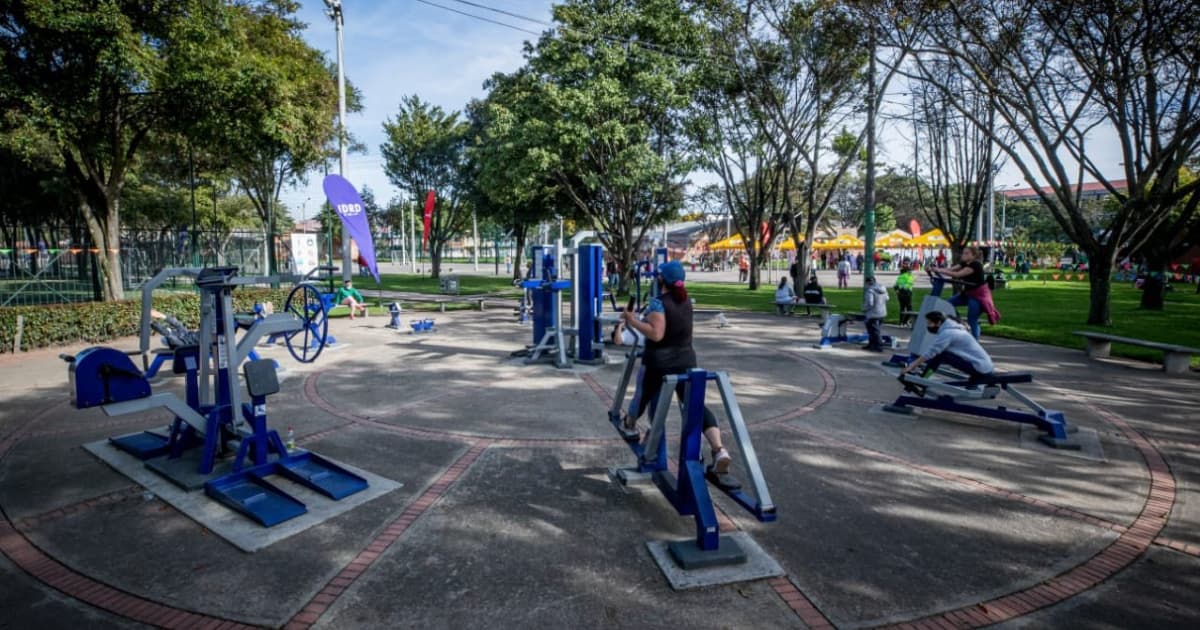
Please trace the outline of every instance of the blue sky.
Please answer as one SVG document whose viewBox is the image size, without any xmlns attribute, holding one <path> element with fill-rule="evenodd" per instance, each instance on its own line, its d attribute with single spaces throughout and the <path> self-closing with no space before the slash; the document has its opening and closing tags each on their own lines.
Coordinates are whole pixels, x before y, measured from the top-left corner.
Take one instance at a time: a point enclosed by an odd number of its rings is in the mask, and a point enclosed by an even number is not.
<svg viewBox="0 0 1200 630">
<path fill-rule="evenodd" d="M 536 39 L 534 35 L 448 11 L 417 0 L 344 0 L 344 59 L 347 76 L 364 94 L 364 111 L 350 115 L 347 124 L 351 133 L 369 147 L 366 155 L 349 155 L 347 177 L 357 188 L 370 187 L 381 204 L 402 193 L 387 180 L 378 148 L 384 139 L 382 123 L 396 112 L 401 98 L 412 93 L 449 111 L 462 110 L 471 99 L 483 96 L 482 83 L 495 72 L 510 72 L 523 65 L 523 42 Z M 326 51 L 332 60 L 336 46 L 335 32 L 322 0 L 304 0 L 298 17 L 309 26 L 302 35 L 315 48 Z M 911 163 L 911 130 L 885 121 L 880 132 L 880 163 L 897 165 Z M 324 199 L 320 174 L 313 174 L 305 185 L 283 190 L 281 198 L 297 218 L 314 216 Z M 551 0 L 480 0 L 484 4 L 549 23 Z M 1120 178 L 1120 155 L 1110 134 L 1100 133 L 1092 140 L 1089 151 L 1098 162 L 1113 165 L 1104 170 L 1110 178 Z M 545 27 L 448 0 L 428 1 L 540 33 Z M 1008 161 L 994 179 L 997 190 L 1027 186 L 1017 169 Z M 695 173 L 691 180 L 701 184 L 718 181 L 712 173 Z M 904 91 L 903 82 L 895 81 L 891 91 Z"/>
<path fill-rule="evenodd" d="M 385 140 L 381 124 L 396 112 L 401 98 L 411 93 L 451 111 L 460 110 L 473 98 L 483 96 L 482 82 L 496 72 L 512 71 L 523 65 L 522 42 L 536 38 L 532 35 L 464 16 L 412 0 L 344 0 L 344 60 L 347 77 L 364 93 L 364 111 L 348 116 L 347 126 L 350 132 L 369 147 L 366 155 L 349 155 L 347 178 L 360 189 L 368 185 L 382 204 L 400 193 L 385 176 L 378 146 Z M 334 58 L 336 39 L 332 21 L 325 16 L 323 0 L 304 0 L 298 17 L 309 26 L 303 34 L 309 44 Z M 282 200 L 298 219 L 302 212 L 311 218 L 324 200 L 320 186 L 321 174 L 313 174 L 307 185 L 282 191 Z M 479 2 L 529 17 L 550 22 L 550 0 L 509 0 L 502 2 Z M 430 1 L 539 32 L 543 27 L 447 0 Z"/>
</svg>

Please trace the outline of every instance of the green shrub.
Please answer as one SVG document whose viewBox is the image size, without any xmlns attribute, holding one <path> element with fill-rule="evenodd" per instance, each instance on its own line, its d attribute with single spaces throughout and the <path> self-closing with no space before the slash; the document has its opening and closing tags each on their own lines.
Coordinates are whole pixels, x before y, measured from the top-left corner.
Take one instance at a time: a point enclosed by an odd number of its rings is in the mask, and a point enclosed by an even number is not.
<svg viewBox="0 0 1200 630">
<path fill-rule="evenodd" d="M 72 344 L 79 342 L 100 343 L 116 338 L 138 334 L 140 330 L 140 300 L 127 300 L 118 302 L 95 302 L 55 305 L 20 306 L 0 308 L 0 353 L 11 353 L 13 349 L 17 315 L 24 316 L 21 350 L 27 350 Z M 195 293 L 165 293 L 154 297 L 154 308 L 174 316 L 193 330 L 199 327 L 199 296 Z M 289 289 L 271 289 L 243 288 L 233 292 L 235 312 L 250 312 L 256 302 L 272 301 L 277 311 L 282 311 Z"/>
</svg>

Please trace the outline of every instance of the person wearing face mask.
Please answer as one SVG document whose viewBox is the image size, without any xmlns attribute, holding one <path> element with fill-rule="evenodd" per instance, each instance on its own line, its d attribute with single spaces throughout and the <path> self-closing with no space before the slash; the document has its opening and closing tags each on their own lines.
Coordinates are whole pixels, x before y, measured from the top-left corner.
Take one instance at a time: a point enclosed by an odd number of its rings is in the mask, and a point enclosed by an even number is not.
<svg viewBox="0 0 1200 630">
<path fill-rule="evenodd" d="M 644 373 L 641 382 L 641 397 L 635 413 L 626 415 L 622 420 L 622 429 L 628 433 L 636 433 L 638 420 L 648 407 L 657 403 L 665 375 L 685 375 L 689 369 L 697 367 L 697 357 L 692 345 L 693 321 L 693 310 L 684 285 L 685 272 L 680 262 L 672 261 L 660 266 L 657 281 L 659 294 L 649 299 L 641 320 L 635 312 L 627 310 L 621 313 L 626 327 L 644 336 L 645 349 L 643 355 Z M 703 433 L 712 450 L 712 462 L 709 467 L 721 480 L 722 485 L 733 486 L 737 483 L 726 477 L 732 463 L 731 456 L 723 446 L 720 432 L 715 415 L 705 406 L 703 416 Z M 684 402 L 685 382 L 681 381 L 676 385 L 676 394 L 680 402 Z"/>
<path fill-rule="evenodd" d="M 923 375 L 933 374 L 942 364 L 948 365 L 968 375 L 970 381 L 977 381 L 993 373 L 994 365 L 990 357 L 975 338 L 961 324 L 946 318 L 942 312 L 932 311 L 925 314 L 927 331 L 934 336 L 932 344 L 916 359 L 902 369 L 901 375 L 909 373 L 924 365 Z"/>
</svg>

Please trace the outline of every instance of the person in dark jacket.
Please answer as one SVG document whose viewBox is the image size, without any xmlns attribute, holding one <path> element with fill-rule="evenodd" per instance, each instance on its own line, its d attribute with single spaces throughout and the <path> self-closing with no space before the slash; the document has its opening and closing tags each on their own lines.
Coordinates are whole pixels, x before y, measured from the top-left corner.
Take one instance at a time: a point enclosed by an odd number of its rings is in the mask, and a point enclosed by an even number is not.
<svg viewBox="0 0 1200 630">
<path fill-rule="evenodd" d="M 648 407 L 656 405 L 666 375 L 685 375 L 688 370 L 697 367 L 697 357 L 692 344 L 693 322 L 693 309 L 684 286 L 685 272 L 680 262 L 672 261 L 661 266 L 656 281 L 659 295 L 650 298 L 641 320 L 635 312 L 627 310 L 622 314 L 625 326 L 645 336 L 643 360 L 642 396 L 635 414 L 624 416 L 622 424 L 626 433 L 636 433 L 638 420 Z M 705 406 L 703 417 L 703 433 L 712 451 L 710 470 L 721 476 L 728 473 L 732 460 L 727 450 L 723 447 L 719 428 L 715 415 Z M 680 381 L 676 387 L 676 396 L 683 403 L 685 394 L 685 381 Z"/>
<path fill-rule="evenodd" d="M 802 294 L 806 305 L 826 304 L 823 293 L 823 289 L 819 283 L 817 275 L 814 273 L 809 279 L 807 284 L 803 288 Z M 811 306 L 807 306 L 805 313 L 811 315 Z"/>
</svg>

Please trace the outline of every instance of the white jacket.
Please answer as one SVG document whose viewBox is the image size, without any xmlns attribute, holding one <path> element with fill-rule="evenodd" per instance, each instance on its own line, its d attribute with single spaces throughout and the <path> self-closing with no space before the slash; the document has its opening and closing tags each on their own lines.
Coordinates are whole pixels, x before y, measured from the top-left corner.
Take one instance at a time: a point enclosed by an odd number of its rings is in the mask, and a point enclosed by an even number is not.
<svg viewBox="0 0 1200 630">
<path fill-rule="evenodd" d="M 886 288 L 876 282 L 864 290 L 863 310 L 865 317 L 869 319 L 885 319 L 887 315 L 887 304 L 889 297 Z"/>
</svg>

